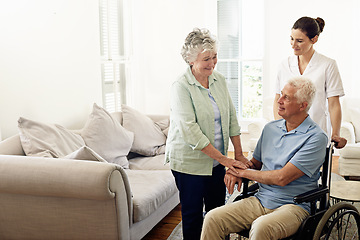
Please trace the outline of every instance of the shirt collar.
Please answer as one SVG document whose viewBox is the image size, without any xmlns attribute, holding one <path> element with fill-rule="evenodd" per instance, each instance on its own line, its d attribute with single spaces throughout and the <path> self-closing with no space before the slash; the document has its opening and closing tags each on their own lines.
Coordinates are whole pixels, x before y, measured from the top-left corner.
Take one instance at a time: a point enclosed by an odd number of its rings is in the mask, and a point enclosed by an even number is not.
<svg viewBox="0 0 360 240">
<path fill-rule="evenodd" d="M 194 75 L 192 74 L 191 67 L 189 66 L 186 71 L 187 80 L 190 85 L 196 85 L 200 87 L 203 87 L 196 79 Z M 209 81 L 209 86 L 211 86 L 217 79 L 215 77 L 214 72 L 208 77 Z"/>
<path fill-rule="evenodd" d="M 312 119 L 311 119 L 309 115 L 308 115 L 306 119 L 295 129 L 294 129 L 288 133 L 296 132 L 303 133 L 303 134 L 307 133 L 308 130 L 315 124 Z M 283 118 L 283 120 L 279 121 L 277 125 L 277 127 L 281 128 L 284 132 L 287 132 L 286 126 L 286 122 Z"/>
<path fill-rule="evenodd" d="M 317 60 L 319 56 L 319 55 L 315 50 L 314 53 L 310 60 L 309 65 L 308 63 L 308 67 L 311 67 L 316 64 Z M 295 67 L 298 68 L 298 56 L 294 55 L 292 59 L 291 57 L 290 65 L 291 67 Z"/>
</svg>

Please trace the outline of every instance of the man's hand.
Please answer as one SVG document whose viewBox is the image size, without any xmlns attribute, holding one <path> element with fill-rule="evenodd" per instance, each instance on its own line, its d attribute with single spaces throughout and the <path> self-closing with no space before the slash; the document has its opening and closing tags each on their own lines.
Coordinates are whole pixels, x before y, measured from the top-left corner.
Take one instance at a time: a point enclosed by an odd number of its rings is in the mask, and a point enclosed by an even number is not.
<svg viewBox="0 0 360 240">
<path fill-rule="evenodd" d="M 243 163 L 244 163 L 245 166 L 247 166 L 247 168 L 254 168 L 254 164 L 243 155 L 239 155 L 241 156 L 235 156 L 235 160 L 239 161 Z"/>
<path fill-rule="evenodd" d="M 240 193 L 242 181 L 242 178 L 235 177 L 235 176 L 227 172 L 225 175 L 224 180 L 226 186 L 230 195 L 231 194 L 234 192 L 234 188 L 236 183 L 238 184 L 238 186 L 237 188 Z"/>
<path fill-rule="evenodd" d="M 343 148 L 347 144 L 347 140 L 346 139 L 336 135 L 334 135 L 333 137 L 332 135 L 331 141 L 335 142 L 335 147 L 339 149 Z"/>
</svg>

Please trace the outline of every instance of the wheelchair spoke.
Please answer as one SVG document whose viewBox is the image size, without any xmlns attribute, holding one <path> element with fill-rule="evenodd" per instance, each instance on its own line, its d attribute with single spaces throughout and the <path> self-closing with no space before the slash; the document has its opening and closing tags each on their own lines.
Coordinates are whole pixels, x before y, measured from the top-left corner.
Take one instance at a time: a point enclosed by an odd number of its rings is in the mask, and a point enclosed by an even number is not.
<svg viewBox="0 0 360 240">
<path fill-rule="evenodd" d="M 325 213 L 321 219 L 315 231 L 313 239 L 316 240 L 360 240 L 359 232 L 360 226 L 360 216 L 356 207 L 347 203 L 343 202 L 332 206 Z"/>
<path fill-rule="evenodd" d="M 327 230 L 328 230 L 327 234 L 320 239 L 333 240 L 359 240 L 359 224 L 356 213 L 352 211 L 344 211 L 338 215 L 332 222 Z"/>
</svg>

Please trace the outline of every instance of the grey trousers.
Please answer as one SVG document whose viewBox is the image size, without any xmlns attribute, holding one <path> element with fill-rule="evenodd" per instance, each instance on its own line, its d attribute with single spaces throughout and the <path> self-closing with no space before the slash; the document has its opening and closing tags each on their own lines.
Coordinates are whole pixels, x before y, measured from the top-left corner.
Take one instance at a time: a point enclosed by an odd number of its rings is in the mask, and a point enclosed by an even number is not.
<svg viewBox="0 0 360 240">
<path fill-rule="evenodd" d="M 245 199 L 216 208 L 207 213 L 205 217 L 201 235 L 201 240 L 225 239 L 225 237 L 231 233 L 239 232 L 245 229 L 250 229 L 249 239 L 254 240 L 276 240 L 290 236 L 296 233 L 302 222 L 309 214 L 306 210 L 294 204 L 290 204 L 284 205 L 276 209 L 270 209 L 264 208 L 256 197 L 250 197 Z"/>
</svg>

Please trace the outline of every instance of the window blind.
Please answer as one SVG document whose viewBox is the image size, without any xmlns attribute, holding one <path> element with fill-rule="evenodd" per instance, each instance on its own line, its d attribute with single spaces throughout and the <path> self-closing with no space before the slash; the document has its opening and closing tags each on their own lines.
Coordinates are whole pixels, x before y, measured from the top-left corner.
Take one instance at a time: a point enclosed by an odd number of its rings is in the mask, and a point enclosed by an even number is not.
<svg viewBox="0 0 360 240">
<path fill-rule="evenodd" d="M 131 12 L 129 0 L 99 0 L 100 12 L 100 26 L 101 60 L 102 80 L 103 102 L 104 108 L 110 112 L 119 111 L 121 107 L 121 104 L 126 104 L 126 83 L 130 78 L 129 70 L 131 51 L 131 36 L 130 32 L 131 28 L 130 13 Z"/>
<path fill-rule="evenodd" d="M 217 69 L 226 77 L 230 94 L 240 119 L 247 119 L 258 118 L 262 116 L 262 67 L 264 47 L 263 35 L 264 31 L 264 0 L 217 0 L 218 34 L 219 44 Z"/>
</svg>

